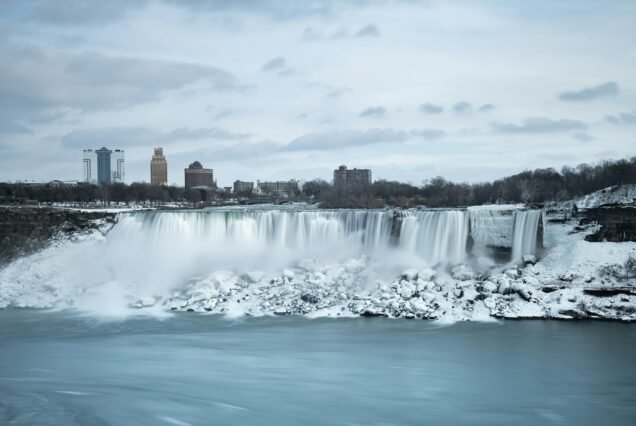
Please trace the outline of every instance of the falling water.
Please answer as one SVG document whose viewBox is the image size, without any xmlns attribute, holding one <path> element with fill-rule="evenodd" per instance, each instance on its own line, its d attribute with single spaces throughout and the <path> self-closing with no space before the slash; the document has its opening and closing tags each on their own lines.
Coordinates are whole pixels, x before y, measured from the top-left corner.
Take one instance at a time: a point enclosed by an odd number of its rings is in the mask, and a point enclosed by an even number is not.
<svg viewBox="0 0 636 426">
<path fill-rule="evenodd" d="M 471 234 L 488 243 L 487 236 L 491 231 L 499 234 L 493 241 L 511 242 L 515 259 L 535 252 L 540 211 L 517 211 L 514 215 L 514 233 L 509 237 L 513 210 L 509 210 L 508 219 L 504 220 L 505 213 L 489 214 L 467 210 L 410 210 L 397 212 L 388 210 L 289 210 L 216 209 L 208 211 L 142 212 L 120 214 L 116 224 L 106 235 L 96 234 L 57 246 L 52 246 L 30 257 L 22 258 L 0 271 L 0 306 L 52 307 L 60 300 L 70 300 L 88 310 L 124 306 L 135 302 L 137 297 L 165 297 L 177 289 L 215 274 L 238 276 L 256 271 L 275 274 L 291 266 L 325 275 L 344 267 L 350 260 L 363 259 L 360 264 L 376 276 L 393 276 L 407 268 L 420 268 L 442 264 L 458 264 L 467 261 L 467 243 Z"/>
<path fill-rule="evenodd" d="M 512 248 L 512 261 L 520 261 L 524 255 L 535 255 L 537 246 L 537 235 L 540 221 L 542 217 L 542 210 L 521 210 L 515 212 L 514 217 L 513 243 Z"/>
<path fill-rule="evenodd" d="M 399 246 L 406 251 L 417 255 L 431 263 L 445 262 L 452 263 L 459 263 L 465 258 L 469 227 L 468 222 L 468 213 L 464 211 L 419 211 L 404 217 L 400 231 Z"/>
</svg>

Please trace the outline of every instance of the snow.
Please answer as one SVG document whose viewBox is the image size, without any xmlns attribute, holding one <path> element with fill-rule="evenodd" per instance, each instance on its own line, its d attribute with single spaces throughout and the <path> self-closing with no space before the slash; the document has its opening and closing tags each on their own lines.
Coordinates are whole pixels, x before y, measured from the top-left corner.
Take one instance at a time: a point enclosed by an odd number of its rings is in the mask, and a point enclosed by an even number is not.
<svg viewBox="0 0 636 426">
<path fill-rule="evenodd" d="M 516 205 L 487 205 L 485 206 L 476 206 L 468 208 L 471 224 L 471 235 L 476 245 L 484 247 L 486 246 L 497 247 L 512 247 L 513 232 L 514 224 L 514 212 L 520 207 Z"/>
<path fill-rule="evenodd" d="M 636 206 L 636 184 L 629 185 L 614 186 L 603 189 L 574 200 L 573 202 L 578 209 L 587 209 L 610 205 L 615 205 Z"/>
</svg>

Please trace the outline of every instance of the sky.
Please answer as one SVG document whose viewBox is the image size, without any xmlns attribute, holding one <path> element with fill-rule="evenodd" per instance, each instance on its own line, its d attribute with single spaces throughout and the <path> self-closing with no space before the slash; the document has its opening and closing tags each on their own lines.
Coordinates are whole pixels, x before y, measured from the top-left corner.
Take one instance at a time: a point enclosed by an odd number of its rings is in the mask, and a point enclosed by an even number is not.
<svg viewBox="0 0 636 426">
<path fill-rule="evenodd" d="M 149 181 L 152 147 L 163 146 L 169 166 L 169 182 L 183 186 L 183 169 L 196 160 L 213 169 L 219 186 L 229 186 L 235 180 L 330 179 L 338 165 L 372 169 L 374 179 L 392 179 L 417 184 L 439 175 L 455 181 L 480 182 L 505 176 L 525 170 L 636 156 L 636 5 L 635 1 L 493 0 L 420 1 L 414 0 L 1 0 L 0 13 L 0 181 L 82 180 L 82 150 L 104 146 L 126 150 L 126 182 Z"/>
</svg>

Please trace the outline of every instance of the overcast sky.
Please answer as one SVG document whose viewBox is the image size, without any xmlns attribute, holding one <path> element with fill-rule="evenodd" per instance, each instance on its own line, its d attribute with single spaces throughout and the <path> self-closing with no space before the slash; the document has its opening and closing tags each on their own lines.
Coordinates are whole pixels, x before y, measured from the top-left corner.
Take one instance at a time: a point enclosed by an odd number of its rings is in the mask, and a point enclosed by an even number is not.
<svg viewBox="0 0 636 426">
<path fill-rule="evenodd" d="M 183 168 L 196 159 L 214 171 L 219 184 L 225 186 L 237 179 L 248 180 L 332 178 L 332 170 L 340 164 L 373 170 L 374 177 L 418 183 L 437 175 L 466 182 L 489 180 L 532 168 L 561 166 L 636 155 L 636 2 L 577 0 L 390 1 L 374 0 L 107 0 L 1 0 L 0 13 L 0 180 L 82 179 L 82 149 L 104 147 L 126 149 L 127 182 L 149 180 L 149 164 L 153 146 L 162 146 L 169 162 L 169 182 L 183 185 Z"/>
</svg>

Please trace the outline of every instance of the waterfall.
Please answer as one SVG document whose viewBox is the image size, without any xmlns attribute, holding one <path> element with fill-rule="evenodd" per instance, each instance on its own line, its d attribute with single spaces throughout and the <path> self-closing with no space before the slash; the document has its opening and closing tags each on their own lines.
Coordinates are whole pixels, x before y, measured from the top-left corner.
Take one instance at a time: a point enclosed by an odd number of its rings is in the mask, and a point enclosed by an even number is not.
<svg viewBox="0 0 636 426">
<path fill-rule="evenodd" d="M 470 235 L 479 244 L 501 244 L 497 247 L 512 247 L 514 260 L 535 252 L 541 211 L 520 211 L 515 208 L 484 208 L 462 210 L 385 210 L 241 209 L 231 208 L 202 211 L 154 211 L 121 213 L 114 227 L 105 235 L 98 233 L 84 236 L 21 259 L 0 272 L 0 306 L 54 306 L 57 301 L 71 301 L 86 310 L 115 309 L 133 303 L 140 297 L 167 298 L 175 291 L 195 285 L 198 291 L 222 291 L 210 283 L 223 281 L 229 286 L 245 274 L 260 273 L 278 277 L 286 268 L 298 269 L 308 285 L 347 272 L 348 280 L 337 281 L 336 286 L 367 285 L 390 279 L 409 267 L 418 269 L 439 264 L 453 265 L 469 261 L 467 248 Z"/>
<path fill-rule="evenodd" d="M 441 262 L 456 263 L 463 261 L 466 255 L 466 248 L 469 228 L 468 215 L 467 211 L 419 211 L 403 218 L 402 226 L 400 230 L 399 246 L 406 251 L 417 255 L 432 264 Z"/>
<path fill-rule="evenodd" d="M 513 242 L 512 249 L 512 261 L 520 261 L 524 255 L 533 255 L 536 253 L 537 241 L 537 235 L 540 221 L 542 218 L 542 210 L 521 210 L 515 211 L 514 218 Z"/>
</svg>

